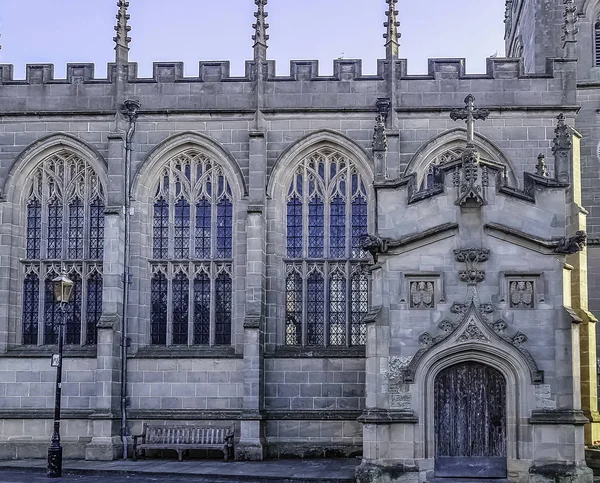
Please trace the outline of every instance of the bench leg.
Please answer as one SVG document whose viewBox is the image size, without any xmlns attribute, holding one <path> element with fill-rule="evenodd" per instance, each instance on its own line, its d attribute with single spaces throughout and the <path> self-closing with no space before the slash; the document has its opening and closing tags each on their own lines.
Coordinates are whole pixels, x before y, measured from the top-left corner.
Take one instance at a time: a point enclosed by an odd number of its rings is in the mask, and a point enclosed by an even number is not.
<svg viewBox="0 0 600 483">
<path fill-rule="evenodd" d="M 137 450 L 135 447 L 133 450 L 133 460 L 136 461 L 137 461 Z"/>
<path fill-rule="evenodd" d="M 181 463 L 183 456 L 183 452 L 181 450 L 177 450 L 178 454 L 178 461 L 180 461 Z"/>
</svg>

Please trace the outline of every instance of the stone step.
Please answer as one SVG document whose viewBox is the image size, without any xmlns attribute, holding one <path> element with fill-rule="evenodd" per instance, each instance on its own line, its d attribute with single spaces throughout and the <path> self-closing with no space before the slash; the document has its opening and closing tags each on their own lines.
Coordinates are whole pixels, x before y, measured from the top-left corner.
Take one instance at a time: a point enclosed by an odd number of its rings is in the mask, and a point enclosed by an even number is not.
<svg viewBox="0 0 600 483">
<path fill-rule="evenodd" d="M 485 479 L 477 478 L 466 478 L 435 478 L 427 480 L 430 483 L 511 483 L 509 479 L 503 478 L 483 478 Z"/>
</svg>

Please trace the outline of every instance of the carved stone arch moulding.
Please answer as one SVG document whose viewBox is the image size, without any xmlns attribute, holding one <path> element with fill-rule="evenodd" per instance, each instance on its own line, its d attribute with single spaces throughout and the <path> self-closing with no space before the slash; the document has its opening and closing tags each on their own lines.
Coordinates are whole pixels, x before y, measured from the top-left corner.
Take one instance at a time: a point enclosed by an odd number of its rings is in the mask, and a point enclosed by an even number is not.
<svg viewBox="0 0 600 483">
<path fill-rule="evenodd" d="M 247 188 L 245 179 L 237 161 L 233 155 L 217 141 L 206 135 L 194 132 L 184 132 L 168 138 L 153 148 L 146 158 L 135 171 L 132 182 L 132 194 L 135 199 L 149 199 L 152 195 L 151 191 L 155 186 L 158 175 L 165 164 L 179 154 L 191 149 L 197 150 L 220 165 L 224 171 L 235 193 L 235 199 L 241 199 L 247 195 Z"/>
<path fill-rule="evenodd" d="M 107 163 L 103 156 L 93 146 L 71 134 L 63 133 L 56 133 L 38 139 L 25 148 L 15 159 L 10 168 L 4 184 L 0 189 L 0 198 L 15 203 L 20 203 L 26 194 L 22 187 L 25 185 L 25 181 L 39 164 L 56 153 L 63 151 L 68 151 L 78 156 L 90 165 L 99 178 L 102 188 L 106 189 L 107 179 Z"/>
<path fill-rule="evenodd" d="M 458 315 L 458 320 L 454 322 L 445 319 L 441 321 L 435 334 L 425 332 L 418 337 L 421 347 L 413 357 L 395 374 L 396 382 L 411 384 L 415 382 L 415 377 L 418 367 L 426 356 L 434 350 L 441 349 L 447 346 L 459 348 L 461 344 L 471 344 L 475 343 L 494 347 L 498 350 L 509 353 L 521 361 L 530 374 L 532 384 L 542 384 L 544 376 L 531 354 L 524 346 L 528 337 L 520 331 L 510 331 L 509 325 L 503 320 L 490 321 L 486 314 L 491 313 L 489 304 L 476 305 L 473 301 L 468 308 L 455 303 L 452 312 Z"/>
<path fill-rule="evenodd" d="M 367 183 L 367 198 L 372 199 L 371 186 L 374 175 L 372 158 L 368 152 L 354 141 L 343 134 L 330 129 L 323 129 L 309 134 L 291 144 L 278 158 L 268 176 L 267 193 L 272 199 L 284 199 L 293 176 L 295 168 L 299 162 L 313 152 L 325 147 L 338 152 L 349 159 L 356 167 Z"/>
<path fill-rule="evenodd" d="M 466 130 L 462 127 L 448 130 L 424 143 L 417 151 L 408 164 L 404 173 L 405 177 L 415 173 L 417 186 L 421 186 L 428 173 L 430 165 L 440 165 L 453 160 L 460 160 L 466 146 L 465 140 Z M 512 163 L 502 152 L 498 146 L 490 140 L 480 134 L 475 133 L 474 143 L 480 155 L 482 164 L 505 169 L 507 181 L 510 186 L 519 187 L 519 183 Z"/>
</svg>

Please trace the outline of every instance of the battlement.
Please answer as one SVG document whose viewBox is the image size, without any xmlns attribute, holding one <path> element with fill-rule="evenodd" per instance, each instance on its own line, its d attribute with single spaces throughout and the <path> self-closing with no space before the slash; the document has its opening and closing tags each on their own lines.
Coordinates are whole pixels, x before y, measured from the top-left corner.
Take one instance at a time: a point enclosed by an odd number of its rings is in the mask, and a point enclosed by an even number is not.
<svg viewBox="0 0 600 483">
<path fill-rule="evenodd" d="M 290 60 L 290 75 L 277 75 L 275 61 L 265 61 L 263 66 L 267 81 L 365 81 L 382 80 L 388 77 L 393 61 L 397 80 L 480 79 L 526 79 L 543 77 L 552 78 L 560 75 L 564 61 L 560 59 L 549 59 L 545 74 L 529 74 L 524 71 L 522 59 L 516 58 L 487 58 L 486 73 L 480 74 L 466 74 L 466 60 L 462 58 L 446 58 L 442 59 L 428 59 L 428 74 L 408 74 L 407 59 L 390 60 L 382 59 L 377 60 L 377 75 L 364 75 L 362 71 L 362 59 L 334 59 L 333 64 L 333 75 L 323 77 L 319 72 L 319 62 L 315 60 Z M 245 76 L 230 76 L 230 61 L 200 61 L 197 77 L 184 77 L 184 64 L 180 62 L 154 62 L 152 77 L 139 77 L 137 63 L 129 63 L 128 83 L 224 82 L 247 82 L 255 80 L 256 72 L 254 61 L 245 61 Z M 54 64 L 27 64 L 25 79 L 14 79 L 14 68 L 12 64 L 0 64 L 0 85 L 78 84 L 97 83 L 113 83 L 116 76 L 116 63 L 108 63 L 107 77 L 94 77 L 95 65 L 91 63 L 68 63 L 66 71 L 66 78 L 54 78 Z"/>
</svg>

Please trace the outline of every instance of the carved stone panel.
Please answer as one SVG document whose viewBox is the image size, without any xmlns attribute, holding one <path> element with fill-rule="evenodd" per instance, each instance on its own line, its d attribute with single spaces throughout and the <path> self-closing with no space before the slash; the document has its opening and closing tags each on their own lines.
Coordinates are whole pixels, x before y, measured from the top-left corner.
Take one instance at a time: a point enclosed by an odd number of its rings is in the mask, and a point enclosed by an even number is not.
<svg viewBox="0 0 600 483">
<path fill-rule="evenodd" d="M 535 308 L 535 281 L 530 279 L 531 280 L 509 280 L 509 307 L 519 309 L 531 309 Z"/>
<path fill-rule="evenodd" d="M 410 281 L 410 286 L 409 305 L 411 309 L 430 309 L 435 308 L 435 282 L 430 280 L 422 280 L 420 281 Z"/>
</svg>

